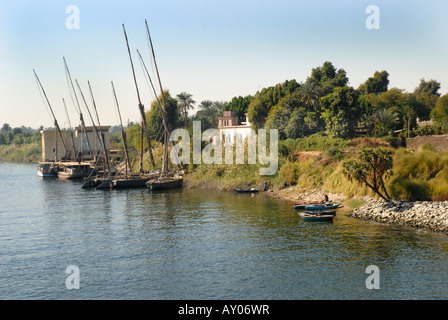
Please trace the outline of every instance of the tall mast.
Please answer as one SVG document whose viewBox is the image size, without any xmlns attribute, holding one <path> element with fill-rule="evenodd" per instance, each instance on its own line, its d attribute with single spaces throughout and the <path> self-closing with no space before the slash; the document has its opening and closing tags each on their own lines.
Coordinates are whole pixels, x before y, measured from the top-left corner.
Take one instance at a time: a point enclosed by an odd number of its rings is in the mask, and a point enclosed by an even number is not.
<svg viewBox="0 0 448 320">
<path fill-rule="evenodd" d="M 77 85 L 79 90 L 85 106 L 91 119 L 92 123 L 92 125 L 96 134 L 99 143 L 100 142 L 101 144 L 101 139 L 96 125 L 95 124 L 94 120 L 91 114 L 86 101 L 83 94 L 79 84 L 77 80 L 75 78 L 75 81 Z M 104 157 L 105 151 L 101 145 L 102 152 Z M 96 145 L 95 149 L 97 152 L 97 146 L 98 144 L 96 142 L 95 146 Z M 105 158 L 104 159 L 105 161 Z"/>
<path fill-rule="evenodd" d="M 99 116 L 97 110 L 96 105 L 91 87 L 90 83 L 88 80 L 88 84 L 91 97 L 95 112 L 99 127 L 99 133 L 101 138 L 100 142 L 102 143 L 103 153 L 104 159 L 105 159 L 108 170 L 110 173 L 110 167 L 109 158 L 107 154 L 107 152 L 105 140 L 103 135 L 102 132 Z"/>
<path fill-rule="evenodd" d="M 139 105 L 138 105 L 142 119 L 142 124 L 144 128 L 146 138 L 151 162 L 153 167 L 155 167 L 155 163 L 153 155 L 152 150 L 149 133 L 147 126 L 143 103 L 142 105 L 141 101 L 137 83 L 131 54 L 128 40 L 124 24 L 122 24 L 126 42 L 129 56 L 133 75 L 135 85 L 137 92 L 137 94 Z"/>
<path fill-rule="evenodd" d="M 93 154 L 92 149 L 91 147 L 86 128 L 85 123 L 78 99 L 76 93 L 68 66 L 66 62 L 65 57 L 63 57 L 66 73 L 70 82 L 71 86 L 71 88 L 75 97 L 79 115 L 80 115 L 80 121 L 82 128 L 83 133 L 84 131 L 85 138 L 87 142 L 88 147 L 91 157 Z M 81 148 L 82 160 L 84 156 L 84 150 L 83 145 L 81 145 Z M 70 91 L 70 87 L 69 85 L 69 89 Z"/>
<path fill-rule="evenodd" d="M 67 157 L 67 150 L 65 144 L 64 139 L 62 135 L 61 131 L 56 118 L 52 109 L 50 103 L 43 87 L 34 69 L 33 70 L 34 74 L 40 88 L 45 98 L 52 115 L 53 116 L 54 124 L 59 135 L 61 139 L 62 144 L 64 149 L 65 154 Z M 57 138 L 56 140 L 56 149 L 57 147 Z M 55 157 L 55 161 L 57 160 Z"/>
<path fill-rule="evenodd" d="M 162 114 L 164 114 L 166 119 L 166 102 L 162 86 L 158 69 L 155 56 L 154 50 L 150 34 L 148 24 L 146 19 L 145 18 L 145 22 L 147 34 L 150 45 L 154 63 L 155 68 L 161 92 L 163 104 Z M 165 126 L 164 145 L 164 156 L 162 170 L 163 173 L 166 174 L 168 169 L 168 137 L 169 131 L 167 126 Z"/>
<path fill-rule="evenodd" d="M 76 152 L 74 138 L 73 132 L 71 130 L 71 124 L 67 109 L 67 108 L 64 97 L 62 99 L 64 106 L 68 122 L 69 123 L 70 133 L 72 144 L 72 153 L 73 151 L 72 159 L 75 160 L 76 160 Z"/>
<path fill-rule="evenodd" d="M 167 121 L 166 114 L 164 111 L 163 105 L 160 102 L 154 86 L 145 63 L 139 51 L 140 50 L 137 50 L 141 63 L 148 78 L 155 96 L 157 103 L 160 107 L 162 112 L 162 123 L 166 132 L 170 132 L 167 125 Z M 179 169 L 182 169 L 181 161 L 180 160 L 173 141 L 170 140 L 171 145 L 175 151 L 176 159 Z"/>
<path fill-rule="evenodd" d="M 112 81 L 111 81 L 113 92 L 119 117 L 121 128 L 121 133 L 123 144 L 126 161 L 125 163 L 126 165 L 126 177 L 128 173 L 128 166 L 131 171 L 132 172 L 128 151 L 126 139 L 126 135 L 124 131 L 123 126 L 121 114 L 119 108 L 118 100 L 115 91 L 114 86 Z"/>
</svg>

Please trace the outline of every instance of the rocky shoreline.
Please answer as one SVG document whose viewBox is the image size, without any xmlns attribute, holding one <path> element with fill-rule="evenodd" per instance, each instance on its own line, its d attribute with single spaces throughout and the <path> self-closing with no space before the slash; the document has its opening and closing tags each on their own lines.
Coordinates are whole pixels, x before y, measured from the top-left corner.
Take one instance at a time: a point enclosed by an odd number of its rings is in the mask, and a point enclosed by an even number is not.
<svg viewBox="0 0 448 320">
<path fill-rule="evenodd" d="M 414 202 L 404 201 L 392 201 L 388 202 L 384 200 L 372 200 L 365 205 L 347 213 L 347 216 L 365 220 L 372 220 L 377 222 L 402 225 L 431 230 L 435 232 L 440 232 L 448 234 L 448 201 L 439 202 L 431 201 L 418 201 Z"/>
</svg>

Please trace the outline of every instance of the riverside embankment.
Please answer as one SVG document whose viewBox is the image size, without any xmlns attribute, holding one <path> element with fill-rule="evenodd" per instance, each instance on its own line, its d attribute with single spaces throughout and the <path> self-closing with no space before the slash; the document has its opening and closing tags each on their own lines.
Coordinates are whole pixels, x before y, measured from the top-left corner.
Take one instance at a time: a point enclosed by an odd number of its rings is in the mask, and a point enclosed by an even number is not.
<svg viewBox="0 0 448 320">
<path fill-rule="evenodd" d="M 352 211 L 347 213 L 347 216 L 365 220 L 371 220 L 383 223 L 396 224 L 431 230 L 437 232 L 442 232 L 448 234 L 448 201 L 418 201 L 414 202 L 406 201 L 392 201 L 388 202 L 383 200 L 372 200 L 363 206 L 356 208 Z"/>
</svg>

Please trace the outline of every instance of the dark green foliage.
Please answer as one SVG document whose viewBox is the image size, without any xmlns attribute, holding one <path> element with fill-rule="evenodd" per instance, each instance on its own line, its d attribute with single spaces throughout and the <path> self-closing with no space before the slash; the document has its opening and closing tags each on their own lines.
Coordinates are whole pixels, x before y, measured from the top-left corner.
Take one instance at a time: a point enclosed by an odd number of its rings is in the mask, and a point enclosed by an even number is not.
<svg viewBox="0 0 448 320">
<path fill-rule="evenodd" d="M 358 102 L 358 93 L 351 87 L 336 87 L 333 92 L 324 97 L 320 100 L 322 112 L 322 116 L 325 121 L 327 129 L 332 137 L 341 138 L 353 138 L 355 135 L 355 130 L 361 115 L 361 114 Z"/>
<path fill-rule="evenodd" d="M 225 106 L 224 110 L 227 111 L 232 111 L 234 115 L 234 116 L 238 117 L 239 122 L 243 122 L 247 119 L 245 115 L 248 111 L 249 105 L 251 101 L 253 98 L 253 96 L 249 95 L 244 97 L 241 96 L 232 98 L 232 100 Z"/>
<path fill-rule="evenodd" d="M 436 81 L 432 79 L 426 82 L 423 78 L 422 80 L 421 78 L 419 86 L 414 90 L 415 95 L 419 95 L 423 93 L 427 93 L 431 95 L 441 96 L 439 92 L 438 92 L 441 87 L 441 83 Z"/>
<path fill-rule="evenodd" d="M 23 127 L 10 128 L 9 124 L 5 123 L 0 130 L 0 145 L 16 145 L 35 144 L 33 143 L 40 144 L 41 142 L 41 131 L 44 127 L 41 127 L 37 130 L 29 128 Z"/>
<path fill-rule="evenodd" d="M 373 76 L 373 77 L 368 78 L 367 81 L 359 86 L 358 91 L 362 94 L 372 94 L 370 93 L 378 94 L 382 92 L 384 92 L 388 90 L 389 81 L 388 76 L 389 78 L 389 74 L 385 71 L 381 71 L 381 72 L 376 71 Z"/>
<path fill-rule="evenodd" d="M 273 107 L 277 105 L 282 98 L 288 95 L 292 94 L 299 89 L 300 85 L 294 80 L 285 81 L 285 82 L 272 87 L 264 88 L 260 91 L 256 93 L 254 97 L 251 101 L 248 108 L 248 116 L 249 120 L 255 129 L 263 128 L 265 124 L 267 116 Z"/>
<path fill-rule="evenodd" d="M 152 138 L 158 141 L 163 141 L 163 137 L 160 133 L 163 131 L 162 116 L 162 106 L 160 106 L 158 102 L 163 103 L 163 99 L 160 95 L 158 99 L 151 104 L 151 108 L 146 114 L 148 129 Z M 168 126 L 170 132 L 178 127 L 181 123 L 181 111 L 178 106 L 178 101 L 170 95 L 169 91 L 164 91 L 164 95 L 166 106 L 166 114 Z"/>
<path fill-rule="evenodd" d="M 446 94 L 439 99 L 435 107 L 432 111 L 431 114 L 431 118 L 442 124 L 447 124 L 448 120 L 448 94 Z"/>
<path fill-rule="evenodd" d="M 310 77 L 307 78 L 306 83 L 312 84 L 321 88 L 323 96 L 331 93 L 335 88 L 339 87 L 343 87 L 347 85 L 349 80 L 344 69 L 336 69 L 331 62 L 327 61 L 321 67 L 313 68 Z"/>
</svg>

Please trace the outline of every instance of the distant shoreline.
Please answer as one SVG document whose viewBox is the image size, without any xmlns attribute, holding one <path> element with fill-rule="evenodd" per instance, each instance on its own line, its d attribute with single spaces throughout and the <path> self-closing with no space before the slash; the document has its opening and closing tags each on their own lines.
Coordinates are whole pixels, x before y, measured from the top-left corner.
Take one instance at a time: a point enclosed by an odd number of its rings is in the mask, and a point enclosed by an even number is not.
<svg viewBox="0 0 448 320">
<path fill-rule="evenodd" d="M 29 164 L 38 164 L 41 160 L 42 152 L 42 148 L 40 144 L 27 144 L 23 145 L 0 145 L 0 162 L 7 162 Z"/>
</svg>

